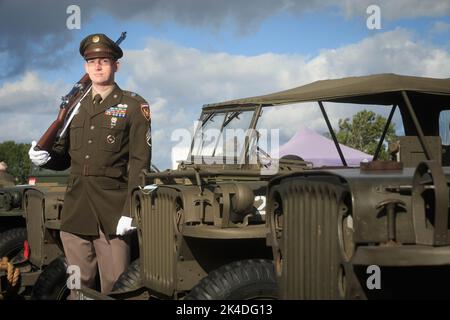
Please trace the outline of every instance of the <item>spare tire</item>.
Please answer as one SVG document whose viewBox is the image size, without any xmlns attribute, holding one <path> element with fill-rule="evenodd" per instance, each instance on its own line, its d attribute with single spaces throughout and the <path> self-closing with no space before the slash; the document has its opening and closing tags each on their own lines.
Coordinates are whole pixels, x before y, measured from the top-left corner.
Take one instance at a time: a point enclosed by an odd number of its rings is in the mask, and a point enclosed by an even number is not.
<svg viewBox="0 0 450 320">
<path fill-rule="evenodd" d="M 24 241 L 27 240 L 27 232 L 26 228 L 14 228 L 0 233 L 0 258 L 5 256 L 9 258 L 12 258 L 22 250 L 24 245 Z"/>
</svg>

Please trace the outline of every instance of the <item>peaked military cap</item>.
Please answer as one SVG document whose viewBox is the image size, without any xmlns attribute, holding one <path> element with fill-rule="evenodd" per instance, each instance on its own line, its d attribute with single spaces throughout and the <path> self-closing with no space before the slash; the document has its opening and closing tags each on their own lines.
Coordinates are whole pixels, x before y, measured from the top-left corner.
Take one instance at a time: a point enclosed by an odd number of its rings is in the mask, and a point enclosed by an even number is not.
<svg viewBox="0 0 450 320">
<path fill-rule="evenodd" d="M 91 34 L 83 39 L 80 44 L 79 52 L 83 56 L 85 60 L 99 58 L 109 58 L 118 59 L 123 56 L 123 52 L 121 48 L 112 40 L 103 34 Z"/>
</svg>

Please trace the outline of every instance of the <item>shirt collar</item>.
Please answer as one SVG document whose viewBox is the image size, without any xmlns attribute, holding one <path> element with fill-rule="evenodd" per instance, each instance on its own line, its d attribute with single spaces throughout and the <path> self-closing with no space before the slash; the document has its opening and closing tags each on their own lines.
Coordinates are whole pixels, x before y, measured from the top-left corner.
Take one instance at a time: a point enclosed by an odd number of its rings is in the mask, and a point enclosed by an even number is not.
<svg viewBox="0 0 450 320">
<path fill-rule="evenodd" d="M 101 93 L 100 92 L 96 92 L 94 88 L 92 88 L 92 98 L 93 100 L 96 94 L 100 94 L 102 98 L 102 100 L 103 102 L 114 89 L 115 88 L 115 84 L 114 84 L 110 86 L 109 85 L 108 89 Z"/>
</svg>

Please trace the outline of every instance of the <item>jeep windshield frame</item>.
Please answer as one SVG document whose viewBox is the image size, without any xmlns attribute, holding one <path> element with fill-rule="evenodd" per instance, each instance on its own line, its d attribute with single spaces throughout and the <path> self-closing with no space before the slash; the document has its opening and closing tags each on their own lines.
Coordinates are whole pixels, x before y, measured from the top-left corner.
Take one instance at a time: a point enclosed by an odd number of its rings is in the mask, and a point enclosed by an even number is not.
<svg viewBox="0 0 450 320">
<path fill-rule="evenodd" d="M 194 131 L 194 135 L 192 140 L 188 158 L 193 163 L 199 160 L 203 161 L 220 163 L 245 164 L 249 163 L 249 148 L 253 140 L 253 133 L 256 127 L 257 121 L 261 113 L 261 106 L 255 105 L 241 107 L 220 109 L 209 111 L 203 111 L 198 122 L 198 124 Z M 229 154 L 226 144 L 220 144 L 224 137 L 228 137 L 225 131 L 229 129 L 232 130 L 240 130 L 245 133 L 244 141 L 239 149 L 237 147 L 237 137 L 233 135 L 233 150 L 231 158 Z M 216 130 L 217 136 L 213 143 L 213 148 L 205 148 L 205 142 L 211 141 L 205 138 L 204 132 L 209 129 Z"/>
</svg>

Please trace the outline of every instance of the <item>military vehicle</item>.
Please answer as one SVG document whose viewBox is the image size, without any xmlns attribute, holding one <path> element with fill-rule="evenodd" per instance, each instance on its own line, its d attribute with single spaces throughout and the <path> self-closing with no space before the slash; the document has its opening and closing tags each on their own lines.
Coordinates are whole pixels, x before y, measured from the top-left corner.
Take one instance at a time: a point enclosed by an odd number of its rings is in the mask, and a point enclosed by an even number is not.
<svg viewBox="0 0 450 320">
<path fill-rule="evenodd" d="M 22 221 L 17 221 L 16 217 L 21 215 L 19 214 L 9 212 L 13 209 L 13 206 L 17 206 L 18 199 L 14 199 L 14 195 L 9 194 L 6 190 L 15 185 L 15 181 L 14 177 L 6 172 L 7 166 L 2 162 L 0 162 L 0 216 L 2 220 L 2 223 L 0 223 L 0 233 L 6 230 L 21 224 Z M 10 216 L 13 219 L 9 219 Z"/>
<path fill-rule="evenodd" d="M 53 279 L 59 277 L 58 287 L 63 286 L 62 277 L 66 278 L 62 246 L 60 245 L 59 234 L 60 213 L 62 208 L 64 194 L 68 175 L 68 171 L 53 171 L 32 166 L 30 173 L 28 184 L 7 187 L 0 189 L 0 221 L 3 231 L 0 235 L 0 257 L 6 256 L 21 271 L 20 286 L 17 295 L 23 298 L 28 298 L 32 296 L 36 298 L 57 297 L 58 293 L 54 292 L 55 284 L 49 285 L 45 278 L 45 274 L 53 274 L 47 277 Z M 44 279 L 36 282 L 42 272 L 48 265 L 52 266 L 44 274 Z"/>
<path fill-rule="evenodd" d="M 383 74 L 370 76 L 320 81 L 290 90 L 232 102 L 233 105 L 259 104 L 265 106 L 281 106 L 288 103 L 314 102 L 324 112 L 324 104 L 338 104 L 341 112 L 356 105 L 390 107 L 390 114 L 373 159 L 357 168 L 346 168 L 344 156 L 341 168 L 321 168 L 288 174 L 272 179 L 268 189 L 267 219 L 270 229 L 269 243 L 272 248 L 280 299 L 372 299 L 449 297 L 444 279 L 448 277 L 450 261 L 449 212 L 450 143 L 449 139 L 450 79 L 436 79 Z M 400 112 L 397 123 L 402 123 L 404 132 L 390 147 L 391 159 L 387 161 L 378 160 L 386 131 L 396 110 Z M 300 110 L 306 104 L 298 104 Z"/>
<path fill-rule="evenodd" d="M 448 210 L 448 190 L 450 134 L 449 124 L 450 80 L 383 74 L 321 81 L 282 92 L 205 106 L 200 118 L 201 128 L 216 127 L 220 132 L 235 119 L 241 122 L 249 111 L 249 129 L 256 129 L 263 112 L 273 116 L 269 109 L 281 111 L 285 108 L 311 108 L 310 102 L 316 102 L 335 144 L 342 165 L 319 167 L 298 159 L 292 167 L 281 162 L 277 173 L 263 176 L 260 169 L 274 160 L 258 146 L 258 134 L 248 137 L 243 146 L 244 164 L 215 165 L 207 162 L 205 156 L 214 157 L 216 148 L 202 148 L 207 136 L 197 132 L 191 147 L 190 161 L 181 163 L 178 170 L 159 173 L 144 173 L 143 188 L 135 192 L 133 198 L 134 215 L 137 220 L 141 259 L 131 265 L 130 270 L 121 276 L 111 297 L 129 294 L 134 290 L 148 296 L 194 299 L 239 299 L 268 297 L 286 299 L 339 299 L 420 297 L 442 296 L 446 282 L 439 281 L 449 270 L 450 258 Z M 358 105 L 364 108 L 380 107 L 389 113 L 374 156 L 356 167 L 350 167 L 339 144 L 324 105 L 325 101 L 338 114 Z M 390 160 L 379 160 L 387 131 L 395 116 L 404 134 L 390 144 Z M 258 214 L 254 199 L 267 194 L 267 217 Z M 381 284 L 369 287 L 370 270 L 381 270 Z M 252 167 L 248 165 L 249 150 L 256 150 L 258 162 Z M 433 287 L 433 293 L 421 289 L 427 285 Z M 202 164 L 191 160 L 196 156 L 201 156 Z M 265 250 L 264 243 L 271 247 L 272 255 Z M 260 155 L 269 159 L 262 163 Z M 273 285 L 276 278 L 279 290 Z M 267 189 L 267 177 L 271 181 Z"/>
</svg>

